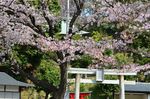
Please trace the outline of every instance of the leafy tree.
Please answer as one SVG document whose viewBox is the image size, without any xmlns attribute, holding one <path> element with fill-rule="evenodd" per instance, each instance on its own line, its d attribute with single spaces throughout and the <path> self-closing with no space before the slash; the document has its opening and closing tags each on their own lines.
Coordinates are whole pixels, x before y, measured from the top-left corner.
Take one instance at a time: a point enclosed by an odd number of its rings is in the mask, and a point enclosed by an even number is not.
<svg viewBox="0 0 150 99">
<path fill-rule="evenodd" d="M 73 67 L 80 68 L 87 68 L 91 63 L 92 65 L 92 58 L 88 55 L 82 55 L 81 58 L 71 62 L 71 66 Z"/>
<path fill-rule="evenodd" d="M 0 37 L 2 38 L 0 43 L 1 49 L 0 56 L 1 64 L 7 60 L 13 70 L 18 72 L 22 77 L 26 77 L 32 81 L 35 85 L 41 87 L 46 93 L 46 99 L 49 93 L 52 95 L 51 99 L 63 99 L 66 88 L 67 80 L 67 69 L 68 63 L 77 59 L 83 54 L 87 54 L 95 60 L 95 64 L 104 65 L 108 63 L 113 66 L 115 62 L 114 56 L 107 55 L 105 50 L 108 49 L 122 52 L 123 51 L 127 51 L 128 47 L 127 45 L 131 43 L 137 32 L 141 32 L 149 30 L 149 16 L 147 10 L 149 7 L 149 2 L 145 3 L 139 2 L 129 3 L 125 4 L 120 2 L 112 1 L 109 2 L 105 1 L 92 2 L 91 1 L 88 7 L 92 10 L 92 14 L 87 16 L 83 16 L 80 14 L 84 11 L 81 9 L 86 9 L 87 5 L 85 1 L 79 0 L 75 0 L 71 1 L 70 5 L 71 13 L 72 17 L 69 23 L 69 30 L 67 34 L 69 34 L 60 40 L 54 38 L 57 30 L 60 23 L 59 21 L 60 17 L 54 12 L 60 8 L 55 5 L 56 9 L 52 11 L 53 4 L 57 5 L 55 1 L 43 0 L 40 2 L 35 1 L 36 5 L 35 6 L 31 4 L 25 0 L 9 0 L 8 2 L 5 0 L 0 1 L 0 20 Z M 78 24 L 75 22 L 80 22 L 79 26 L 79 30 L 85 27 L 86 29 L 94 24 L 99 25 L 103 23 L 109 24 L 114 23 L 120 31 L 117 31 L 118 38 L 116 39 L 105 38 L 98 42 L 96 42 L 90 38 L 86 38 L 79 40 L 72 40 L 73 32 L 73 25 Z M 51 67 L 46 68 L 45 65 L 49 65 L 50 63 L 54 65 L 56 63 L 58 69 L 59 67 L 59 82 L 54 82 L 46 76 L 40 76 L 42 72 L 47 76 L 52 68 Z M 53 60 L 44 59 L 42 53 L 53 52 L 54 56 L 50 58 Z M 139 65 L 130 65 L 136 70 L 145 69 L 149 68 L 149 64 L 145 65 L 139 69 Z M 17 52 L 13 52 L 12 47 L 15 45 L 21 45 L 23 46 L 21 50 Z M 62 10 L 66 11 L 66 2 L 61 2 L 62 6 L 61 7 Z M 38 66 L 36 74 L 34 69 Z M 49 3 L 52 4 L 49 7 Z M 32 51 L 29 51 L 31 47 Z M 20 51 L 24 50 L 23 53 Z M 90 68 L 95 68 L 94 66 Z"/>
<path fill-rule="evenodd" d="M 35 73 L 40 80 L 49 80 L 47 81 L 51 83 L 55 86 L 58 86 L 59 84 L 60 79 L 59 76 L 59 68 L 56 68 L 57 64 L 53 61 L 51 60 L 47 60 L 43 59 L 41 62 L 41 63 L 37 69 L 36 73 Z"/>
<path fill-rule="evenodd" d="M 114 93 L 119 91 L 119 86 L 117 85 L 112 85 L 102 84 L 98 84 L 94 86 L 92 90 L 93 90 L 92 93 L 92 98 L 95 99 L 99 99 L 100 96 L 101 98 L 104 97 L 104 99 L 107 99 L 105 98 L 110 97 L 110 99 L 113 99 L 114 95 Z"/>
</svg>

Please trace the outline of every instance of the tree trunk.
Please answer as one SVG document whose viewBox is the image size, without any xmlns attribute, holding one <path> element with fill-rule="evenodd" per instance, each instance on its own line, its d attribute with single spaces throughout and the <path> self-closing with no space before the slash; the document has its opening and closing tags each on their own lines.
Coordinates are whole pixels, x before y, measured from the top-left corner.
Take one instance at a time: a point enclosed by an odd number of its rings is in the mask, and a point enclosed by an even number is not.
<svg viewBox="0 0 150 99">
<path fill-rule="evenodd" d="M 49 93 L 47 92 L 46 91 L 45 99 L 49 99 L 48 98 Z"/>
<path fill-rule="evenodd" d="M 64 96 L 66 91 L 67 79 L 67 62 L 66 62 L 60 65 L 60 77 L 61 75 L 60 79 L 60 83 L 58 91 L 54 92 L 53 93 L 53 97 L 50 99 L 64 99 Z"/>
<path fill-rule="evenodd" d="M 46 95 L 45 99 L 48 99 L 48 93 L 52 94 L 52 98 L 50 99 L 64 99 L 65 91 L 66 93 L 67 78 L 67 62 L 62 63 L 59 67 L 60 69 L 60 81 L 59 88 L 57 88 L 50 83 L 46 81 L 42 80 L 39 80 L 31 74 L 29 73 L 24 72 L 22 69 L 17 67 L 17 65 L 14 65 L 14 68 L 18 71 L 19 71 L 22 76 L 25 77 L 26 77 L 32 81 L 35 85 L 40 86 L 44 89 L 47 95 Z"/>
<path fill-rule="evenodd" d="M 52 96 L 54 97 L 50 99 L 64 99 L 64 93 L 66 92 L 56 92 L 54 96 Z"/>
</svg>

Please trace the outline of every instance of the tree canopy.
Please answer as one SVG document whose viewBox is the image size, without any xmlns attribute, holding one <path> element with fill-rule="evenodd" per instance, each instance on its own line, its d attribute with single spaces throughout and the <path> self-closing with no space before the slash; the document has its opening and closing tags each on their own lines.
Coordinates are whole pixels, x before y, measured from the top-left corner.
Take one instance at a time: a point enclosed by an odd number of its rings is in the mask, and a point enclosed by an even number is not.
<svg viewBox="0 0 150 99">
<path fill-rule="evenodd" d="M 66 88 L 67 80 L 67 68 L 69 63 L 77 60 L 84 56 L 82 54 L 86 54 L 92 57 L 92 61 L 89 61 L 87 65 L 91 68 L 107 68 L 107 67 L 120 69 L 122 71 L 138 71 L 142 70 L 149 69 L 150 65 L 148 60 L 142 64 L 137 60 L 135 59 L 132 60 L 131 57 L 138 55 L 142 58 L 148 58 L 150 53 L 149 48 L 148 39 L 146 39 L 149 35 L 143 33 L 149 33 L 150 28 L 150 24 L 149 20 L 150 16 L 150 2 L 145 0 L 145 1 L 123 0 L 108 0 L 100 1 L 72 0 L 70 3 L 70 14 L 71 18 L 69 24 L 69 30 L 66 36 L 64 36 L 59 40 L 55 38 L 56 32 L 58 32 L 59 25 L 61 20 L 67 15 L 66 9 L 66 2 L 63 0 L 59 1 L 51 0 L 37 0 L 30 2 L 27 0 L 1 0 L 0 3 L 0 46 L 0 58 L 1 64 L 5 63 L 9 64 L 14 72 L 16 72 L 29 79 L 36 85 L 41 87 L 46 93 L 46 95 L 51 94 L 53 99 L 63 99 Z M 74 34 L 81 30 L 90 30 L 88 31 L 99 30 L 91 35 L 94 37 L 84 37 L 81 39 L 73 39 Z M 41 74 L 53 74 L 53 73 L 57 75 L 57 71 L 59 72 L 58 76 L 54 77 L 54 79 L 50 79 L 46 76 L 41 76 Z M 56 68 L 56 71 L 51 71 L 54 67 L 48 65 L 56 65 L 59 69 Z M 51 81 L 55 79 L 55 78 L 59 78 L 59 82 Z M 78 27 L 77 31 L 74 31 L 74 26 Z M 35 67 L 38 67 L 36 73 L 35 71 Z M 116 64 L 120 66 L 116 68 Z M 143 48 L 143 43 L 145 45 Z M 141 50 L 144 48 L 146 50 Z M 94 38 L 95 40 L 91 39 Z"/>
</svg>

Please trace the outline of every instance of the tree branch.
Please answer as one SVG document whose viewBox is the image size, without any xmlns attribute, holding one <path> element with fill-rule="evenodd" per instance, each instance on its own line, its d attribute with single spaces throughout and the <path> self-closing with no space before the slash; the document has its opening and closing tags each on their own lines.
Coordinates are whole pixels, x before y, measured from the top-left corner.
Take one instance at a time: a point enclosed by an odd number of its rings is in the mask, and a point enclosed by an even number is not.
<svg viewBox="0 0 150 99">
<path fill-rule="evenodd" d="M 49 36 L 53 37 L 54 33 L 53 28 L 53 20 L 49 18 L 46 12 L 47 11 L 48 13 L 47 9 L 48 11 L 48 7 L 45 1 L 42 0 L 41 2 L 41 6 L 43 14 L 44 17 L 47 22 L 47 23 L 49 27 L 49 31 L 47 32 L 49 32 Z"/>
<path fill-rule="evenodd" d="M 22 11 L 15 11 L 15 9 L 13 9 L 10 7 L 8 7 L 4 5 L 0 5 L 1 6 L 7 8 L 9 8 L 5 11 L 9 16 L 11 14 L 12 15 L 18 19 L 16 22 L 16 20 L 14 21 L 10 21 L 13 22 L 22 23 L 24 25 L 29 27 L 36 32 L 44 36 L 45 36 L 44 30 L 43 32 L 41 25 L 40 27 L 40 25 L 36 25 L 36 20 L 34 16 L 30 14 L 28 15 L 26 12 Z M 29 18 L 31 23 L 30 23 L 27 21 L 22 22 L 20 18 L 17 18 L 18 13 L 19 14 L 23 14 L 27 17 Z"/>
<path fill-rule="evenodd" d="M 84 2 L 79 2 L 78 4 L 77 0 L 74 0 L 74 2 L 76 6 L 77 10 L 74 14 L 69 24 L 69 32 L 67 33 L 72 34 L 73 25 L 78 17 L 81 13 L 82 7 L 83 9 Z"/>
<path fill-rule="evenodd" d="M 104 0 L 109 6 L 113 8 L 115 6 L 109 2 L 110 1 Z"/>
<path fill-rule="evenodd" d="M 19 72 L 19 73 L 22 77 L 26 77 L 30 80 L 37 86 L 38 86 L 42 87 L 44 91 L 51 93 L 58 90 L 58 89 L 47 81 L 44 80 L 40 80 L 33 76 L 32 73 L 28 73 L 26 72 L 22 69 L 20 67 L 17 63 L 13 63 L 13 66 L 15 70 Z"/>
<path fill-rule="evenodd" d="M 27 5 L 25 0 L 19 0 L 23 5 Z"/>
</svg>

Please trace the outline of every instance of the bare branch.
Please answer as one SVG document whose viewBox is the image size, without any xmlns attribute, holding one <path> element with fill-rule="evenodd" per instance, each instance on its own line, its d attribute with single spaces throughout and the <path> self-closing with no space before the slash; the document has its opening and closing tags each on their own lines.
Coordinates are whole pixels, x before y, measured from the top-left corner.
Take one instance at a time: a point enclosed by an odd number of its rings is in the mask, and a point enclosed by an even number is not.
<svg viewBox="0 0 150 99">
<path fill-rule="evenodd" d="M 48 3 L 47 5 L 45 1 L 41 1 L 41 4 L 43 15 L 45 19 L 46 20 L 49 27 L 49 31 L 47 32 L 49 32 L 49 36 L 53 37 L 54 33 L 53 32 L 53 21 L 54 20 L 50 19 L 48 12 L 49 14 L 48 7 Z"/>
<path fill-rule="evenodd" d="M 104 0 L 109 6 L 113 8 L 115 6 L 106 0 Z"/>
<path fill-rule="evenodd" d="M 13 62 L 13 64 L 12 62 L 14 70 L 19 72 L 19 73 L 22 77 L 26 77 L 32 81 L 36 86 L 39 86 L 43 88 L 45 90 L 43 91 L 49 92 L 53 92 L 59 90 L 57 88 L 47 81 L 37 79 L 37 78 L 36 76 L 35 78 L 31 72 L 29 73 L 25 72 L 22 68 L 21 70 L 21 66 L 19 66 L 19 64 Z"/>
<path fill-rule="evenodd" d="M 72 34 L 72 31 L 73 25 L 78 17 L 81 13 L 82 7 L 83 9 L 84 2 L 79 2 L 78 4 L 77 0 L 74 0 L 74 2 L 76 6 L 77 10 L 74 14 L 69 24 L 69 32 L 67 33 Z"/>
</svg>

